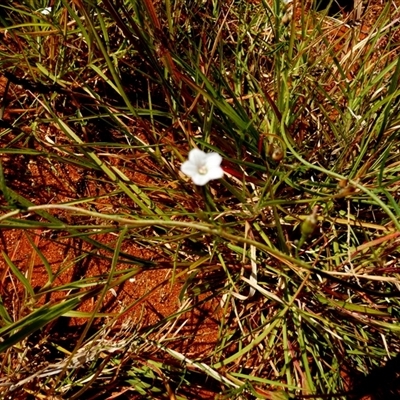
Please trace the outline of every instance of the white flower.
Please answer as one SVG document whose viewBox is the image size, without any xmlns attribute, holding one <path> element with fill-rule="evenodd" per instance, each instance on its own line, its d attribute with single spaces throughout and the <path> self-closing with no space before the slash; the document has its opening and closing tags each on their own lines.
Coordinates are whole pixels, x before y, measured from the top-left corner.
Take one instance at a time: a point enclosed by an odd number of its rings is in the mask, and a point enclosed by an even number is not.
<svg viewBox="0 0 400 400">
<path fill-rule="evenodd" d="M 45 15 L 49 15 L 52 11 L 52 7 L 47 7 L 41 10 L 40 11 L 41 14 Z"/>
<path fill-rule="evenodd" d="M 196 148 L 194 148 L 189 152 L 188 161 L 185 161 L 181 166 L 181 171 L 186 175 L 190 177 L 196 185 L 203 186 L 211 180 L 215 179 L 219 179 L 223 177 L 224 173 L 220 165 L 222 161 L 222 157 L 217 153 L 214 152 L 210 153 L 206 153 Z"/>
</svg>

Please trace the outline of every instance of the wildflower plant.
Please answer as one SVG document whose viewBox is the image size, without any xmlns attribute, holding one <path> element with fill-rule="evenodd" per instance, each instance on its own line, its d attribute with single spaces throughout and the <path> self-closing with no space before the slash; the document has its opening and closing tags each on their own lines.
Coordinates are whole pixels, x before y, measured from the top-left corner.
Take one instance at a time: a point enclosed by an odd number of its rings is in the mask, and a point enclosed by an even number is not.
<svg viewBox="0 0 400 400">
<path fill-rule="evenodd" d="M 396 22 L 400 12 L 387 1 L 377 16 L 369 15 L 375 7 L 365 9 L 365 23 L 351 24 L 313 12 L 313 1 L 161 1 L 139 0 L 74 2 L 62 0 L 52 3 L 51 19 L 40 15 L 36 1 L 0 4 L 0 71 L 5 75 L 0 83 L 0 240 L 0 398 L 78 398 L 111 397 L 121 392 L 141 399 L 242 398 L 278 399 L 374 397 L 394 394 L 396 378 L 386 380 L 378 373 L 399 350 L 400 284 L 399 280 L 400 238 L 399 176 L 400 50 Z M 224 176 L 224 170 L 230 177 L 199 191 L 178 183 L 183 174 L 199 187 Z M 383 381 L 368 386 L 369 394 L 359 383 L 378 376 Z"/>
<path fill-rule="evenodd" d="M 223 169 L 221 167 L 222 158 L 219 154 L 214 152 L 206 153 L 199 149 L 195 148 L 190 151 L 188 156 L 188 160 L 184 162 L 181 166 L 181 171 L 192 179 L 193 183 L 197 185 L 202 186 L 209 182 L 211 180 L 219 179 L 223 177 L 224 173 Z"/>
</svg>

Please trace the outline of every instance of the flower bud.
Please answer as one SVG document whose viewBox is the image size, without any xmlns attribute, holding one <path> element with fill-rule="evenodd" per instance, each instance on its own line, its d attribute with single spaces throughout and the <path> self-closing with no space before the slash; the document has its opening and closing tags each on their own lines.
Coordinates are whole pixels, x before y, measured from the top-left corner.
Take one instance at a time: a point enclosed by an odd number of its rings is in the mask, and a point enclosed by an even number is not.
<svg viewBox="0 0 400 400">
<path fill-rule="evenodd" d="M 317 217 L 318 206 L 315 206 L 311 214 L 306 217 L 301 224 L 301 233 L 304 238 L 308 238 L 314 231 L 316 227 L 318 222 Z"/>
<path fill-rule="evenodd" d="M 284 155 L 282 148 L 278 147 L 274 147 L 271 156 L 272 160 L 279 162 L 283 159 Z"/>
</svg>

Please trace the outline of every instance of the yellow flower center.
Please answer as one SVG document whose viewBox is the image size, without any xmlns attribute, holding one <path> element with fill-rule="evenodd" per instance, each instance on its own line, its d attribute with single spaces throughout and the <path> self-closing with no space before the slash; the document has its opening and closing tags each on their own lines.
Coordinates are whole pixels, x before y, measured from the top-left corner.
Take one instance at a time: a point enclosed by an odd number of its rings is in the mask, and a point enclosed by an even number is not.
<svg viewBox="0 0 400 400">
<path fill-rule="evenodd" d="M 208 174 L 207 173 L 208 171 L 206 166 L 201 166 L 200 168 L 199 166 L 198 173 L 202 175 Z"/>
</svg>

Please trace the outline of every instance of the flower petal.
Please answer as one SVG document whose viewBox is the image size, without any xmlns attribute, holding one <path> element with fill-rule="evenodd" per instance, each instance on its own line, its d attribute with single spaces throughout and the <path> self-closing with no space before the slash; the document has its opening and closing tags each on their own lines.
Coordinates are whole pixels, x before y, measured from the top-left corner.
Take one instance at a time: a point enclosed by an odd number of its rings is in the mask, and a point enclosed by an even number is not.
<svg viewBox="0 0 400 400">
<path fill-rule="evenodd" d="M 222 157 L 218 153 L 212 152 L 214 153 L 210 153 L 206 154 L 206 165 L 208 169 L 213 169 L 211 168 L 219 167 L 222 161 Z"/>
<path fill-rule="evenodd" d="M 197 166 L 202 166 L 205 164 L 207 157 L 206 153 L 197 148 L 193 148 L 189 153 L 188 158 L 189 161 Z"/>
<path fill-rule="evenodd" d="M 198 166 L 190 161 L 185 161 L 181 166 L 181 171 L 186 175 L 190 177 L 192 177 L 198 174 Z"/>
<path fill-rule="evenodd" d="M 218 167 L 209 168 L 209 169 L 206 175 L 207 176 L 209 180 L 219 179 L 223 177 L 224 176 L 224 172 L 222 168 L 218 166 Z"/>
<path fill-rule="evenodd" d="M 209 182 L 210 180 L 209 174 L 203 174 L 205 175 L 199 174 L 197 174 L 191 177 L 195 185 L 202 186 Z"/>
<path fill-rule="evenodd" d="M 43 10 L 38 10 L 41 14 L 45 15 L 49 15 L 52 11 L 52 7 L 47 7 L 45 8 L 41 9 Z"/>
</svg>

